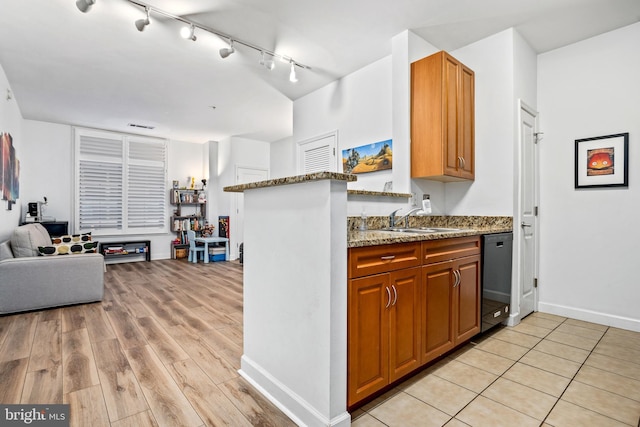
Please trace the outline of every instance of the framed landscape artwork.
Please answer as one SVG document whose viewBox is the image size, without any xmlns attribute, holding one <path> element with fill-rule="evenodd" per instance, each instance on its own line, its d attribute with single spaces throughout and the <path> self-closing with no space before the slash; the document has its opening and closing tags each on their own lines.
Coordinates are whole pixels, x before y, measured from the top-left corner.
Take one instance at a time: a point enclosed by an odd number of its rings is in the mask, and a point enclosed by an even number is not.
<svg viewBox="0 0 640 427">
<path fill-rule="evenodd" d="M 575 140 L 575 188 L 612 187 L 628 187 L 628 147 L 629 133 L 624 133 L 581 139 Z"/>
<path fill-rule="evenodd" d="M 349 174 L 358 174 L 378 171 L 392 169 L 392 139 L 387 140 L 348 149 L 342 150 L 342 154 L 343 172 Z"/>
</svg>

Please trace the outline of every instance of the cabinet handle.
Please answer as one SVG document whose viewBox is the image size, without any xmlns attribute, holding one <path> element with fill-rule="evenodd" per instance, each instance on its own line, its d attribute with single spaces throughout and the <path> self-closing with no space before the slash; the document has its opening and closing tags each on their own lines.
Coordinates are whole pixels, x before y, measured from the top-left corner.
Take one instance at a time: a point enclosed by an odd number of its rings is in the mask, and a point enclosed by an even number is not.
<svg viewBox="0 0 640 427">
<path fill-rule="evenodd" d="M 455 277 L 455 281 L 453 286 L 454 288 L 459 285 L 460 281 L 460 274 L 458 270 L 453 270 L 453 273 Z"/>
<path fill-rule="evenodd" d="M 388 301 L 386 305 L 385 304 L 385 309 L 387 309 L 391 304 L 391 295 L 390 291 L 388 287 L 385 287 L 386 293 L 387 291 Z"/>
<path fill-rule="evenodd" d="M 466 161 L 465 161 L 464 157 L 461 157 L 462 163 L 462 169 L 465 169 L 466 165 Z"/>
<path fill-rule="evenodd" d="M 392 285 L 392 288 L 394 292 L 394 299 L 392 304 L 390 305 L 395 305 L 397 301 L 398 296 L 397 292 L 397 288 L 396 290 L 395 285 Z"/>
<path fill-rule="evenodd" d="M 395 259 L 395 255 L 391 255 L 387 256 L 381 256 L 380 259 L 385 261 L 390 260 L 391 260 Z"/>
<path fill-rule="evenodd" d="M 462 168 L 462 157 L 458 156 L 457 161 L 458 159 L 458 168 Z"/>
</svg>

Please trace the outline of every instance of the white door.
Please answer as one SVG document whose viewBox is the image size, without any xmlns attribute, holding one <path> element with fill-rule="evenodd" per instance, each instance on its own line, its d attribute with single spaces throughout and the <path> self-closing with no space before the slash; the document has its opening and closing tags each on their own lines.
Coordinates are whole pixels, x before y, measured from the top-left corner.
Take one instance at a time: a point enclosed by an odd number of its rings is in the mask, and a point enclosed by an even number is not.
<svg viewBox="0 0 640 427">
<path fill-rule="evenodd" d="M 230 219 L 230 255 L 231 259 L 236 259 L 239 255 L 239 246 L 244 240 L 243 230 L 244 218 L 244 200 L 243 193 L 236 193 L 236 203 L 235 216 Z M 268 170 L 264 169 L 236 166 L 236 185 L 266 180 L 268 179 Z"/>
<path fill-rule="evenodd" d="M 520 256 L 519 263 L 519 314 L 520 320 L 537 309 L 537 230 L 538 226 L 537 219 L 537 185 L 538 181 L 537 164 L 537 112 L 520 102 L 520 133 L 521 155 L 520 224 L 514 224 L 514 233 L 520 233 L 519 238 L 520 245 L 519 252 Z"/>
</svg>

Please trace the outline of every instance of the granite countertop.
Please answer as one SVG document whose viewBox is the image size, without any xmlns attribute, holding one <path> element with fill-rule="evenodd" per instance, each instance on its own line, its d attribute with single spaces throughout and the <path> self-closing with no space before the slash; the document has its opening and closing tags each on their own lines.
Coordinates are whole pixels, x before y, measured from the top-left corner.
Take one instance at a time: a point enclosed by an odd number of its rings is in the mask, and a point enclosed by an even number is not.
<svg viewBox="0 0 640 427">
<path fill-rule="evenodd" d="M 283 185 L 294 184 L 305 182 L 323 180 L 329 179 L 349 182 L 356 181 L 357 179 L 356 175 L 331 172 L 318 172 L 316 173 L 280 178 L 231 186 L 224 187 L 224 192 L 243 192 L 249 189 L 263 188 Z"/>
<path fill-rule="evenodd" d="M 385 221 L 385 217 L 369 218 L 368 222 L 370 230 L 364 231 L 358 230 L 360 218 L 350 217 L 348 223 L 348 248 L 381 245 L 408 242 L 414 242 L 458 237 L 475 236 L 496 233 L 513 231 L 513 224 L 512 217 L 494 217 L 484 216 L 480 217 L 462 216 L 449 217 L 445 216 L 432 217 L 411 217 L 410 227 L 456 228 L 460 231 L 425 233 L 388 232 L 380 230 L 389 224 L 379 224 Z"/>
</svg>

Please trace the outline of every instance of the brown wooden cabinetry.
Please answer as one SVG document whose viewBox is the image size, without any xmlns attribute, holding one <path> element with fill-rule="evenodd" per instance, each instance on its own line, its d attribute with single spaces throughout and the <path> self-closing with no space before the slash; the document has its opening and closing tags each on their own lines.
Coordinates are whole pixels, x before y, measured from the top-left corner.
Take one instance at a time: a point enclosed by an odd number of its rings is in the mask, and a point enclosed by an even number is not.
<svg viewBox="0 0 640 427">
<path fill-rule="evenodd" d="M 348 312 L 348 406 L 353 407 L 366 398 L 472 337 L 480 331 L 480 237 L 463 237 L 431 241 L 355 248 L 349 249 Z"/>
<path fill-rule="evenodd" d="M 349 339 L 348 362 L 348 405 L 351 406 L 396 380 L 416 369 L 419 365 L 419 295 L 421 275 L 419 243 L 411 243 L 351 249 L 349 253 L 350 264 L 349 269 L 350 275 L 348 297 L 348 335 Z"/>
<path fill-rule="evenodd" d="M 412 63 L 411 68 L 411 177 L 416 178 L 424 178 L 442 181 L 473 180 L 475 175 L 474 140 L 474 72 L 448 53 L 442 51 Z"/>
<path fill-rule="evenodd" d="M 424 303 L 421 320 L 422 344 L 421 353 L 422 363 L 427 363 L 445 353 L 480 332 L 480 243 L 478 237 L 423 242 L 423 258 L 425 262 L 423 268 L 421 301 Z"/>
</svg>

